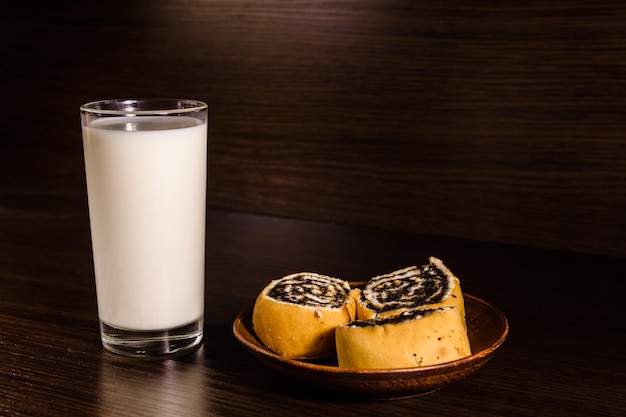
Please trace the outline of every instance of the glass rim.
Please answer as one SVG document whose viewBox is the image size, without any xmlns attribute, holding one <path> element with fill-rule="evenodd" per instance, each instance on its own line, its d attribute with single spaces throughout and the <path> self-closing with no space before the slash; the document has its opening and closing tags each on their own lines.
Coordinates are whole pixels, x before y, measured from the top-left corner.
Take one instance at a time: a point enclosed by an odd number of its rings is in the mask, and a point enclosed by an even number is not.
<svg viewBox="0 0 626 417">
<path fill-rule="evenodd" d="M 107 99 L 91 101 L 80 106 L 80 111 L 86 113 L 123 116 L 134 115 L 162 115 L 188 113 L 196 112 L 208 109 L 208 105 L 202 101 L 191 99 L 163 98 L 128 98 L 124 99 Z"/>
</svg>

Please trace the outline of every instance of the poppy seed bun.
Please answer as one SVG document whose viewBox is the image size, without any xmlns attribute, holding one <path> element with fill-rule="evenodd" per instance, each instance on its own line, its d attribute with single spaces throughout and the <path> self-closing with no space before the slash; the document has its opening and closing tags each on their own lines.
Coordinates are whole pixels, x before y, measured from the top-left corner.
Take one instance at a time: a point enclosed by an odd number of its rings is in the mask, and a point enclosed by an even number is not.
<svg viewBox="0 0 626 417">
<path fill-rule="evenodd" d="M 465 318 L 464 300 L 458 278 L 437 258 L 429 257 L 429 263 L 420 267 L 412 266 L 370 279 L 359 293 L 355 295 L 357 320 L 352 323 L 338 327 L 336 331 L 336 347 L 339 366 L 364 369 L 413 367 L 437 364 L 461 358 L 471 354 Z"/>
<path fill-rule="evenodd" d="M 454 306 L 461 315 L 465 317 L 464 303 L 459 280 L 438 258 L 430 257 L 429 264 L 424 265 L 420 268 L 413 266 L 375 277 L 370 279 L 356 298 L 357 304 L 357 320 L 366 320 L 377 317 L 391 316 L 418 309 L 432 309 L 447 306 Z"/>
<path fill-rule="evenodd" d="M 311 359 L 331 356 L 335 351 L 335 329 L 340 325 L 351 322 L 355 317 L 355 301 L 350 295 L 350 286 L 347 281 L 315 273 L 303 272 L 286 276 L 269 283 L 257 297 L 253 310 L 252 322 L 255 333 L 262 343 L 281 357 L 297 359 Z"/>
<path fill-rule="evenodd" d="M 338 363 L 339 367 L 363 369 L 381 369 L 404 368 L 433 365 L 455 360 L 471 355 L 471 351 L 465 327 L 465 322 L 455 307 L 446 306 L 441 308 L 409 311 L 396 315 L 355 322 L 340 326 L 336 330 L 336 343 Z"/>
</svg>

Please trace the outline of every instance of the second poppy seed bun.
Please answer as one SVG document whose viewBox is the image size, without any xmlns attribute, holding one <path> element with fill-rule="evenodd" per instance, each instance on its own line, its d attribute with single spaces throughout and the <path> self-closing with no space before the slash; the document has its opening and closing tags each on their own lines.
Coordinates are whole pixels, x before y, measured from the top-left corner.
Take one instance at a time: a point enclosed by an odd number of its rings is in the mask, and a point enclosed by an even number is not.
<svg viewBox="0 0 626 417">
<path fill-rule="evenodd" d="M 453 305 L 465 320 L 464 302 L 459 280 L 444 264 L 439 258 L 429 257 L 429 263 L 420 267 L 413 266 L 371 278 L 356 297 L 357 307 L 357 320 L 366 320 L 377 317 L 384 317 L 396 315 L 417 309 L 431 309 Z"/>
</svg>

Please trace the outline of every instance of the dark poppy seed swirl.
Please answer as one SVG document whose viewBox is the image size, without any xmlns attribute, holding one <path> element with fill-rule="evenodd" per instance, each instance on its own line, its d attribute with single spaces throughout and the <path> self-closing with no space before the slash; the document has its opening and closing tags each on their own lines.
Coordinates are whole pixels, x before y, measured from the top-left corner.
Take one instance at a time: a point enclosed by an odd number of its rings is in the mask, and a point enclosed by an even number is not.
<svg viewBox="0 0 626 417">
<path fill-rule="evenodd" d="M 350 291 L 350 286 L 347 281 L 327 276 L 314 273 L 297 273 L 277 280 L 267 294 L 270 298 L 287 303 L 310 307 L 341 308 L 345 303 Z"/>
<path fill-rule="evenodd" d="M 397 310 L 411 310 L 442 302 L 450 293 L 454 285 L 451 276 L 434 264 L 430 263 L 420 268 L 413 266 L 388 274 L 372 278 L 360 294 L 360 302 L 367 306 L 367 308 L 380 313 Z"/>
<path fill-rule="evenodd" d="M 428 308 L 405 311 L 399 314 L 385 317 L 378 317 L 366 320 L 357 320 L 345 325 L 351 327 L 373 327 L 394 324 L 404 323 L 423 318 L 435 314 L 450 310 L 453 307 L 440 307 L 442 308 L 430 309 Z"/>
</svg>

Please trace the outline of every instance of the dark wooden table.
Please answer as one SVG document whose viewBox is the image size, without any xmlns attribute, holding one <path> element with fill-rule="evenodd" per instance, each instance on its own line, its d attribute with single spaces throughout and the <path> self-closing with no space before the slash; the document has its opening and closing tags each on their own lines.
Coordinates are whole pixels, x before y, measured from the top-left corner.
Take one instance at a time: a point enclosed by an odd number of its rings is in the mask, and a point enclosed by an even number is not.
<svg viewBox="0 0 626 417">
<path fill-rule="evenodd" d="M 618 416 L 626 410 L 626 341 L 623 303 L 625 290 L 626 260 L 388 232 L 380 230 L 322 224 L 213 210 L 208 211 L 205 342 L 199 351 L 183 358 L 152 361 L 130 360 L 105 352 L 99 338 L 86 201 L 85 196 L 19 192 L 5 187 L 0 202 L 0 415 L 59 416 L 105 415 L 110 416 L 286 416 L 357 416 L 470 415 L 474 416 L 551 415 Z M 261 365 L 238 344 L 231 331 L 235 315 L 251 305 L 257 293 L 271 279 L 297 271 L 310 270 L 358 281 L 406 265 L 423 263 L 431 254 L 442 258 L 461 279 L 465 291 L 479 296 L 498 306 L 510 320 L 510 335 L 497 356 L 483 368 L 464 380 L 427 396 L 395 401 L 357 401 L 295 383 Z"/>
</svg>

